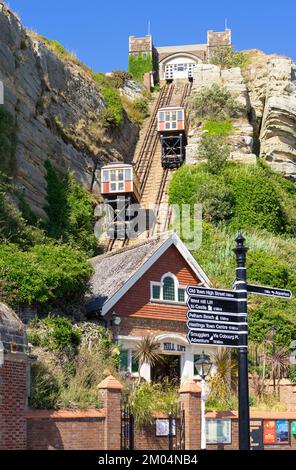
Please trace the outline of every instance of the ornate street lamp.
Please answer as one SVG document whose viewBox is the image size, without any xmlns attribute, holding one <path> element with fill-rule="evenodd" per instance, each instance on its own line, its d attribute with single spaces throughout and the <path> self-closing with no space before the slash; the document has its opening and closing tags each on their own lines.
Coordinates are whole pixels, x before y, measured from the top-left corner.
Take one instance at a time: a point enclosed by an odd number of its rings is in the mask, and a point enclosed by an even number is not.
<svg viewBox="0 0 296 470">
<path fill-rule="evenodd" d="M 206 428 L 205 409 L 205 405 L 207 398 L 205 394 L 205 381 L 211 370 L 213 364 L 208 356 L 202 350 L 202 354 L 199 357 L 195 362 L 195 366 L 197 373 L 201 378 L 201 387 L 202 391 L 201 396 L 201 450 L 206 449 Z"/>
</svg>

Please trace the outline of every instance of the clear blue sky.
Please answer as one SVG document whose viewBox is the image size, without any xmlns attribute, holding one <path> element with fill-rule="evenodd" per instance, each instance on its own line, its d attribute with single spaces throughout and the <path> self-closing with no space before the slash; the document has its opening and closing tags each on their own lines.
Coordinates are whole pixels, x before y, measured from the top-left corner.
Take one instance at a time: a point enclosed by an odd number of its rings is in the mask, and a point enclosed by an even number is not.
<svg viewBox="0 0 296 470">
<path fill-rule="evenodd" d="M 210 1 L 190 0 L 177 1 L 159 0 L 102 0 L 9 0 L 12 9 L 18 13 L 26 26 L 51 39 L 56 39 L 96 71 L 108 71 L 127 68 L 128 35 L 132 34 L 139 36 L 147 34 L 148 20 L 151 20 L 151 31 L 155 45 L 174 45 L 206 42 L 206 33 L 208 29 L 223 30 L 225 18 L 233 32 L 233 42 L 237 50 L 255 48 L 261 49 L 267 53 L 277 53 L 287 55 L 296 59 L 295 25 L 296 21 L 296 0 L 249 0 L 245 1 L 215 0 Z"/>
</svg>

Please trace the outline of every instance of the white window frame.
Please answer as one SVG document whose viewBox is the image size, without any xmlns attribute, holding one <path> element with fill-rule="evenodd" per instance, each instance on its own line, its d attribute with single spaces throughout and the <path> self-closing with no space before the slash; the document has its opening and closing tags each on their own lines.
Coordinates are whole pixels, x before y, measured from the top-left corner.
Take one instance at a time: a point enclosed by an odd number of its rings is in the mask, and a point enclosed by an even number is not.
<svg viewBox="0 0 296 470">
<path fill-rule="evenodd" d="M 137 377 L 139 376 L 139 372 L 132 372 L 132 356 L 133 352 L 137 352 L 135 351 L 137 350 L 130 347 L 122 349 L 125 351 L 127 351 L 127 369 L 126 371 L 122 370 L 119 371 L 122 372 L 127 372 L 133 376 L 133 377 Z"/>
<path fill-rule="evenodd" d="M 180 284 L 176 276 L 172 273 L 167 273 L 162 276 L 162 277 L 160 282 L 154 281 L 150 281 L 150 301 L 156 303 L 168 303 L 181 305 L 185 305 L 187 300 L 186 286 L 180 285 Z M 174 300 L 164 300 L 163 297 L 163 282 L 166 277 L 170 277 L 172 278 L 174 282 L 175 298 Z M 158 286 L 160 289 L 160 298 L 156 300 L 153 296 L 153 286 Z M 184 298 L 184 302 L 179 302 L 178 297 L 179 289 L 183 289 L 185 294 Z"/>
</svg>

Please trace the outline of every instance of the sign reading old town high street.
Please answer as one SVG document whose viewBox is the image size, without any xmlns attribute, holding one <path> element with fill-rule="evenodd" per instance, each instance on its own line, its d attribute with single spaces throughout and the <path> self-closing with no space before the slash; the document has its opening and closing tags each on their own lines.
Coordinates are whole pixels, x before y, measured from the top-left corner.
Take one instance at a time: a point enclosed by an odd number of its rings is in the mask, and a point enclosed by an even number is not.
<svg viewBox="0 0 296 470">
<path fill-rule="evenodd" d="M 187 291 L 188 296 L 207 297 L 209 297 L 217 299 L 238 299 L 238 294 L 236 291 L 208 288 L 196 286 L 187 286 L 186 293 Z"/>
</svg>

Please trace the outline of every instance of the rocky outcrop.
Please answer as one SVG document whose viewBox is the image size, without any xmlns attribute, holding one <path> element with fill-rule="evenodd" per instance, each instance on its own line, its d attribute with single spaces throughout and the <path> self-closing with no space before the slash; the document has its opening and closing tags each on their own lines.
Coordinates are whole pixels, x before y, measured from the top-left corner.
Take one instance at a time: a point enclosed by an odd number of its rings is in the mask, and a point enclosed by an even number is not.
<svg viewBox="0 0 296 470">
<path fill-rule="evenodd" d="M 295 66 L 290 59 L 284 58 L 278 58 L 271 61 L 268 67 L 268 83 L 266 89 L 266 97 L 261 129 L 260 136 L 260 156 L 266 160 L 274 170 L 280 172 L 285 176 L 296 181 L 296 93 Z"/>
<path fill-rule="evenodd" d="M 256 162 L 256 157 L 253 153 L 253 126 L 249 123 L 250 102 L 247 87 L 239 67 L 233 68 L 226 70 L 221 70 L 218 66 L 210 64 L 200 64 L 195 67 L 194 75 L 193 88 L 192 94 L 197 93 L 201 88 L 210 86 L 214 83 L 228 88 L 240 104 L 242 111 L 241 116 L 233 121 L 234 131 L 229 140 L 231 147 L 231 160 L 247 163 L 252 163 Z M 188 144 L 186 150 L 186 163 L 195 163 L 201 137 L 203 133 L 201 123 L 192 123 L 188 135 Z"/>
<path fill-rule="evenodd" d="M 44 162 L 47 158 L 61 171 L 72 169 L 78 180 L 89 190 L 93 174 L 94 159 L 98 159 L 99 165 L 111 161 L 131 160 L 138 135 L 138 128 L 125 116 L 124 124 L 121 129 L 109 132 L 100 127 L 99 112 L 106 106 L 103 97 L 87 69 L 74 60 L 63 59 L 50 50 L 44 41 L 29 33 L 22 25 L 16 16 L 12 13 L 0 1 L 0 79 L 4 84 L 4 106 L 15 116 L 17 127 L 17 137 L 18 141 L 16 153 L 15 184 L 21 189 L 34 212 L 41 216 L 45 215 L 43 209 L 45 202 L 46 190 Z M 99 191 L 98 181 L 94 187 L 94 191 Z M 132 85 L 128 83 L 127 88 L 131 91 Z"/>
<path fill-rule="evenodd" d="M 193 93 L 204 87 L 216 83 L 226 86 L 242 105 L 243 112 L 241 118 L 234 121 L 235 132 L 231 135 L 230 142 L 232 148 L 231 159 L 245 163 L 256 163 L 256 156 L 265 159 L 273 169 L 292 180 L 296 181 L 296 66 L 289 58 L 273 55 L 269 56 L 260 51 L 254 50 L 245 52 L 249 55 L 250 63 L 246 69 L 234 68 L 227 70 L 221 70 L 216 65 L 202 64 L 197 66 L 194 73 L 194 82 Z M 193 163 L 196 159 L 197 149 L 202 133 L 201 125 L 190 127 L 186 160 Z"/>
</svg>

